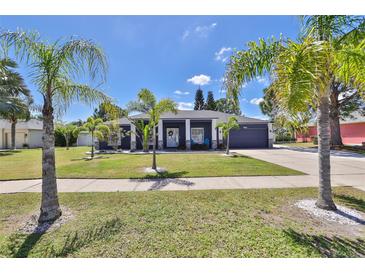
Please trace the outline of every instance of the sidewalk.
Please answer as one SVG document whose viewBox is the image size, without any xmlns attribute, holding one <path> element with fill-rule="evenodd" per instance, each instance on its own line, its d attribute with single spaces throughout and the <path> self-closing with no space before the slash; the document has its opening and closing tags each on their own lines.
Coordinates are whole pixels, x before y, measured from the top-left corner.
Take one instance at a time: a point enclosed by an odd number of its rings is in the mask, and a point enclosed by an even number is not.
<svg viewBox="0 0 365 274">
<path fill-rule="evenodd" d="M 191 178 L 151 179 L 147 180 L 141 179 L 58 179 L 58 192 L 104 192 L 127 191 L 148 191 L 153 190 L 170 191 L 222 189 L 249 189 L 272 188 L 287 188 L 318 187 L 318 176 L 314 175 L 303 175 L 299 176 L 261 176 L 229 177 L 211 177 Z M 41 192 L 41 179 L 34 180 L 0 181 L 0 193 L 33 192 Z M 332 186 L 351 186 L 359 189 L 365 191 L 365 175 L 361 174 L 345 174 L 341 175 L 332 175 Z"/>
</svg>

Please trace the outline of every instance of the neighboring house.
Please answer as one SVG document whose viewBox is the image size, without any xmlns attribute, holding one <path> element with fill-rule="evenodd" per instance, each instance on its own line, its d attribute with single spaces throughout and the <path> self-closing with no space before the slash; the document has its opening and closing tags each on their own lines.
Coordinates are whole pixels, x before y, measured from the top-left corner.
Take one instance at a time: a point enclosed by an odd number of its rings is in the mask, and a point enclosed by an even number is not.
<svg viewBox="0 0 365 274">
<path fill-rule="evenodd" d="M 157 130 L 157 136 L 156 145 L 159 150 L 174 148 L 186 149 L 189 150 L 195 144 L 204 144 L 211 149 L 215 149 L 224 142 L 221 130 L 217 129 L 216 125 L 221 122 L 226 122 L 230 116 L 235 115 L 214 111 L 202 110 L 198 111 L 190 110 L 179 110 L 176 114 L 168 112 L 161 115 Z M 236 116 L 240 125 L 239 129 L 231 131 L 230 138 L 230 148 L 271 148 L 273 143 L 273 136 L 272 125 L 267 121 L 241 116 Z M 135 132 L 135 126 L 126 118 L 121 118 L 119 122 L 121 129 L 125 131 L 131 131 L 130 136 L 125 136 L 118 141 L 120 148 L 129 150 L 142 149 L 142 141 L 132 132 Z M 129 119 L 136 120 L 143 120 L 148 122 L 148 116 L 144 114 L 129 116 Z M 99 149 L 110 149 L 113 147 L 108 142 L 102 141 L 99 145 Z"/>
<path fill-rule="evenodd" d="M 41 147 L 42 145 L 43 125 L 42 121 L 35 119 L 31 119 L 28 121 L 19 121 L 16 125 L 16 133 L 15 137 L 16 143 L 16 148 L 21 148 L 25 147 L 34 148 Z M 11 147 L 11 123 L 6 120 L 0 118 L 0 149 L 6 149 Z"/>
<path fill-rule="evenodd" d="M 365 142 L 365 116 L 361 116 L 360 114 L 356 114 L 353 118 L 349 118 L 340 122 L 340 127 L 342 140 L 344 144 L 353 145 L 362 145 L 363 142 Z M 312 141 L 315 136 L 317 136 L 317 128 L 315 124 L 309 126 L 308 134 L 302 135 L 304 134 L 296 134 L 296 138 L 297 142 L 308 142 Z"/>
<path fill-rule="evenodd" d="M 77 142 L 76 145 L 79 146 L 90 146 L 92 145 L 92 141 L 91 134 L 90 134 L 87 132 L 80 132 L 77 138 Z"/>
</svg>

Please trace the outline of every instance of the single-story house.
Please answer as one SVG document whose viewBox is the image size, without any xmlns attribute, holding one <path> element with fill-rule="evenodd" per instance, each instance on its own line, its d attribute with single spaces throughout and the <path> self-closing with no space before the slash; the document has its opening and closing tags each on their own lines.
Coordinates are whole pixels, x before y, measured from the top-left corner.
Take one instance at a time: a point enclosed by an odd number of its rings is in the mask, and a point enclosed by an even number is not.
<svg viewBox="0 0 365 274">
<path fill-rule="evenodd" d="M 274 138 L 271 124 L 267 121 L 248 117 L 229 114 L 216 111 L 202 110 L 197 111 L 191 110 L 180 110 L 176 113 L 169 112 L 162 114 L 156 131 L 157 135 L 156 145 L 159 150 L 168 149 L 185 149 L 189 150 L 195 145 L 200 145 L 204 144 L 208 149 L 215 149 L 224 143 L 222 131 L 216 127 L 218 123 L 227 121 L 230 116 L 236 116 L 239 124 L 240 128 L 236 130 L 231 130 L 230 137 L 230 148 L 271 148 L 273 144 Z M 129 117 L 129 119 L 125 118 L 121 118 L 118 122 L 120 124 L 121 132 L 130 132 L 130 134 L 121 134 L 117 144 L 112 144 L 111 140 L 99 142 L 99 149 L 110 149 L 114 146 L 122 149 L 131 150 L 142 149 L 142 142 L 135 133 L 136 131 L 134 124 L 129 120 L 142 120 L 148 123 L 148 116 L 144 114 L 138 114 Z"/>
<path fill-rule="evenodd" d="M 344 120 L 340 120 L 340 127 L 342 140 L 345 145 L 362 145 L 363 142 L 365 142 L 365 117 L 359 114 L 355 114 L 352 118 L 349 118 Z M 309 127 L 308 133 L 304 135 L 302 134 L 296 134 L 296 142 L 308 142 L 312 141 L 315 136 L 317 136 L 317 125 L 312 123 Z"/>
<path fill-rule="evenodd" d="M 42 145 L 43 125 L 42 121 L 35 119 L 31 119 L 28 121 L 19 121 L 16 125 L 16 133 L 15 138 L 16 148 L 21 148 L 25 147 L 34 148 L 41 147 Z M 11 147 L 11 123 L 4 119 L 0 119 L 0 149 L 6 149 Z"/>
</svg>

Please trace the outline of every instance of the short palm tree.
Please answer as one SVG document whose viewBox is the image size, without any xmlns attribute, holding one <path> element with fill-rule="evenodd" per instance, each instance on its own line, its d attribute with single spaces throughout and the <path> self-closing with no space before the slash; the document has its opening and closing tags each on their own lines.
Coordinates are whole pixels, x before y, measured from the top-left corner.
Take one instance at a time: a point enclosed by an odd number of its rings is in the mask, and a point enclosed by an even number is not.
<svg viewBox="0 0 365 274">
<path fill-rule="evenodd" d="M 106 75 L 107 65 L 106 58 L 102 49 L 91 41 L 82 39 L 58 40 L 52 44 L 41 40 L 38 33 L 29 33 L 17 31 L 19 32 L 1 32 L 0 39 L 3 45 L 8 48 L 12 47 L 19 58 L 27 63 L 31 70 L 31 76 L 34 83 L 43 97 L 43 105 L 42 109 L 43 125 L 42 170 L 42 195 L 39 221 L 40 223 L 53 221 L 61 215 L 61 210 L 59 204 L 56 178 L 54 122 L 55 109 L 59 111 L 65 110 L 69 105 L 76 101 L 82 102 L 88 104 L 99 103 L 110 99 L 104 93 L 85 84 L 75 82 L 76 78 L 89 75 L 92 80 L 104 80 Z"/>
<path fill-rule="evenodd" d="M 335 48 L 332 42 L 323 38 L 321 29 L 313 29 L 298 42 L 282 39 L 278 40 L 272 39 L 266 40 L 260 39 L 259 43 L 249 42 L 246 50 L 239 51 L 233 56 L 227 69 L 226 84 L 228 95 L 234 98 L 238 97 L 240 87 L 243 83 L 270 72 L 272 76 L 276 99 L 283 110 L 291 113 L 304 112 L 310 107 L 317 110 L 317 121 L 319 136 L 319 193 L 316 205 L 321 208 L 331 210 L 336 210 L 332 197 L 330 174 L 330 140 L 329 117 L 329 97 L 331 90 L 331 82 L 334 77 L 344 83 L 351 83 L 357 88 L 363 90 L 365 81 L 365 40 L 355 45 L 351 43 L 342 44 Z"/>
<path fill-rule="evenodd" d="M 222 122 L 217 125 L 217 128 L 219 128 L 222 130 L 223 136 L 226 141 L 226 155 L 229 155 L 230 134 L 230 131 L 233 129 L 238 129 L 239 127 L 239 125 L 236 117 L 232 116 L 230 116 L 227 122 Z"/>
<path fill-rule="evenodd" d="M 163 99 L 157 103 L 155 96 L 152 92 L 147 89 L 141 89 L 137 96 L 138 97 L 137 101 L 128 103 L 128 107 L 129 111 L 134 111 L 141 112 L 147 114 L 149 118 L 149 122 L 148 122 L 150 130 L 152 130 L 153 154 L 152 169 L 157 170 L 156 157 L 156 131 L 161 114 L 165 112 L 169 112 L 177 113 L 177 104 L 170 99 Z"/>
<path fill-rule="evenodd" d="M 110 135 L 110 129 L 107 125 L 103 124 L 103 119 L 99 118 L 94 119 L 93 117 L 88 117 L 87 122 L 80 127 L 74 130 L 74 135 L 77 136 L 80 132 L 84 131 L 88 132 L 91 136 L 91 143 L 92 141 L 91 150 L 91 159 L 95 158 L 94 157 L 94 141 L 95 137 L 99 140 L 104 140 L 105 138 L 106 137 Z"/>
<path fill-rule="evenodd" d="M 69 150 L 69 147 L 71 140 L 72 137 L 75 136 L 75 131 L 76 133 L 77 126 L 73 124 L 69 124 L 58 123 L 56 126 L 57 131 L 60 132 L 65 139 L 66 145 L 66 150 Z"/>
</svg>

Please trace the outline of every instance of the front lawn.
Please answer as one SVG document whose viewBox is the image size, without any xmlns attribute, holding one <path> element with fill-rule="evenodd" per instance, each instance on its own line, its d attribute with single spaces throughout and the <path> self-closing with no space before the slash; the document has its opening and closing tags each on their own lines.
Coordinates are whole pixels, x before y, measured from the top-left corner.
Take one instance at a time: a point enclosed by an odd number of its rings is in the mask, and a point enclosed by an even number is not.
<svg viewBox="0 0 365 274">
<path fill-rule="evenodd" d="M 158 176 L 173 177 L 201 177 L 224 176 L 243 176 L 266 175 L 301 175 L 301 172 L 246 156 L 226 157 L 219 154 L 161 154 L 157 156 L 158 166 L 166 168 L 168 172 Z M 152 155 L 142 155 L 112 154 L 102 155 L 102 159 L 87 160 L 83 159 L 88 148 L 82 147 L 67 149 L 57 148 L 56 153 L 57 176 L 60 178 L 135 178 L 154 177 L 144 173 L 144 169 L 151 166 Z M 19 150 L 12 152 L 0 152 L 0 180 L 41 178 L 41 149 L 30 149 L 28 150 Z"/>
<path fill-rule="evenodd" d="M 302 210 L 294 207 L 295 201 L 305 198 L 316 198 L 318 189 L 310 188 L 299 189 L 223 190 L 171 192 L 78 193 L 60 193 L 60 203 L 75 215 L 69 222 L 54 230 L 49 231 L 42 235 L 38 234 L 26 235 L 15 231 L 33 214 L 39 210 L 40 193 L 0 194 L 0 257 L 365 257 L 365 234 L 363 225 L 348 227 L 328 221 L 322 221 L 310 216 Z M 336 203 L 344 205 L 365 213 L 365 192 L 349 188 L 334 188 Z"/>
</svg>

